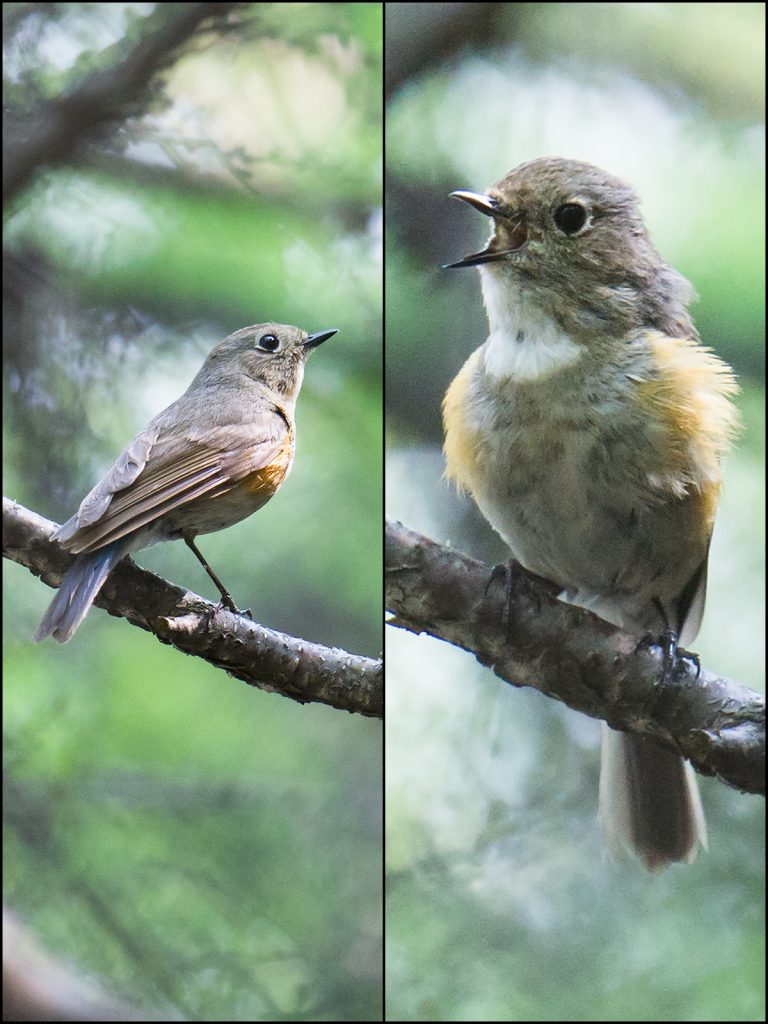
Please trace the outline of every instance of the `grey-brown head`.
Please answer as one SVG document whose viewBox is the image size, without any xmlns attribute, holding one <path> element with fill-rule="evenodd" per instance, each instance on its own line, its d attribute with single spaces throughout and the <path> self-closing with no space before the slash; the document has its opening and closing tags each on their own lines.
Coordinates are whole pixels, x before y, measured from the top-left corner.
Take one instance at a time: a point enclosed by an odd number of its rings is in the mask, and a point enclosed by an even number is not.
<svg viewBox="0 0 768 1024">
<path fill-rule="evenodd" d="M 329 329 L 310 334 L 295 326 L 273 323 L 263 323 L 241 329 L 223 339 L 211 352 L 192 383 L 193 388 L 203 383 L 208 385 L 239 377 L 262 383 L 271 391 L 288 399 L 295 398 L 302 382 L 304 364 L 312 351 L 335 334 L 337 329 Z"/>
<path fill-rule="evenodd" d="M 495 183 L 485 194 L 462 191 L 451 193 L 492 219 L 492 234 L 485 248 L 447 266 L 454 267 L 478 266 L 513 287 L 526 291 L 572 334 L 628 331 L 637 327 L 651 327 L 668 332 L 689 335 L 693 330 L 685 308 L 693 295 L 689 283 L 663 262 L 648 236 L 634 191 L 621 180 L 589 164 L 557 158 L 542 158 L 520 165 Z"/>
</svg>

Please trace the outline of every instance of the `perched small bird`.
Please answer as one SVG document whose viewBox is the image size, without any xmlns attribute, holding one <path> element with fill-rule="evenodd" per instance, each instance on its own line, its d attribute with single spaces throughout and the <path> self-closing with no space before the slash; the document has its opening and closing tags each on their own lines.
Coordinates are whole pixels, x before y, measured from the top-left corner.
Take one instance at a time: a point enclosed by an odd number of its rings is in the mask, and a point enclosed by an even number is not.
<svg viewBox="0 0 768 1024">
<path fill-rule="evenodd" d="M 162 541 L 183 539 L 199 559 L 221 593 L 223 604 L 237 612 L 233 601 L 194 543 L 194 537 L 229 527 L 260 509 L 276 492 L 291 469 L 295 447 L 294 413 L 308 354 L 336 333 L 335 328 L 310 335 L 296 327 L 267 322 L 239 330 L 217 344 L 184 394 L 156 417 L 134 438 L 102 479 L 84 499 L 76 513 L 50 536 L 77 555 L 34 636 L 36 642 L 50 635 L 62 643 L 72 638 L 115 564 L 128 553 Z"/>
<path fill-rule="evenodd" d="M 738 423 L 730 397 L 737 389 L 731 369 L 701 343 L 686 309 L 694 294 L 688 282 L 664 262 L 649 239 L 632 188 L 592 165 L 561 159 L 537 159 L 513 169 L 484 194 L 461 191 L 451 193 L 491 219 L 492 231 L 487 247 L 448 266 L 479 267 L 490 332 L 486 342 L 471 355 L 448 389 L 443 405 L 447 475 L 472 494 L 481 511 L 525 568 L 556 583 L 564 598 L 641 637 L 672 631 L 687 645 L 697 635 L 704 607 L 708 553 L 721 480 L 721 459 Z M 602 826 L 613 850 L 631 846 L 650 870 L 695 858 L 699 843 L 706 845 L 705 825 L 694 774 L 682 758 L 644 737 L 604 729 L 600 797 Z"/>
</svg>

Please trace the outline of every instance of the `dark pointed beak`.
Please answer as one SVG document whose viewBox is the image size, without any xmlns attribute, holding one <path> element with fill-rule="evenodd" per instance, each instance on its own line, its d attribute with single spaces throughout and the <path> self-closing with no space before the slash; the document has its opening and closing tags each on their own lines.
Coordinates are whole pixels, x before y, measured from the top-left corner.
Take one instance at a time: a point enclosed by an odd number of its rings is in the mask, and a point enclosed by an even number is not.
<svg viewBox="0 0 768 1024">
<path fill-rule="evenodd" d="M 339 329 L 327 329 L 322 331 L 309 335 L 303 346 L 306 349 L 314 349 L 337 333 Z"/>
<path fill-rule="evenodd" d="M 506 252 L 494 251 L 487 249 L 467 256 L 454 262 L 441 265 L 443 269 L 450 269 L 477 266 L 487 263 L 503 260 L 506 256 Z"/>
</svg>

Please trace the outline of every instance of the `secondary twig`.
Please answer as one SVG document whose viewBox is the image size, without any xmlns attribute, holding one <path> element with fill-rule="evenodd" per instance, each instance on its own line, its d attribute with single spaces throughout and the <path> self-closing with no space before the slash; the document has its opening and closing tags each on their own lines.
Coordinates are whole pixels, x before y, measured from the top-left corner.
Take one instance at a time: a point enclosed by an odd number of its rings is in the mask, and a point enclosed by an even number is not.
<svg viewBox="0 0 768 1024">
<path fill-rule="evenodd" d="M 239 4 L 229 3 L 180 3 L 158 5 L 156 11 L 144 19 L 138 41 L 127 44 L 123 39 L 112 47 L 113 60 L 85 77 L 80 83 L 61 95 L 51 98 L 14 125 L 12 109 L 6 125 L 3 174 L 3 201 L 7 202 L 31 181 L 40 168 L 65 162 L 83 144 L 114 123 L 136 113 L 148 99 L 150 88 L 158 74 L 207 19 L 222 21 Z"/>
</svg>

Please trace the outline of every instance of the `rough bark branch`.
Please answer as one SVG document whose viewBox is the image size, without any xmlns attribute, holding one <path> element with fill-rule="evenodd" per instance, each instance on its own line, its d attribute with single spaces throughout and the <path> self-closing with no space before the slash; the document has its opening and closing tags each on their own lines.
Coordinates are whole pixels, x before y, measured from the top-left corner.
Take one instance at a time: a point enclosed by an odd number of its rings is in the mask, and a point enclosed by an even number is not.
<svg viewBox="0 0 768 1024">
<path fill-rule="evenodd" d="M 6 203 L 28 184 L 42 167 L 63 163 L 85 142 L 92 140 L 105 129 L 136 112 L 147 99 L 156 76 L 174 57 L 179 47 L 188 41 L 206 20 L 213 19 L 221 23 L 238 3 L 179 3 L 157 5 L 157 11 L 143 19 L 139 40 L 127 44 L 123 39 L 112 47 L 114 59 L 109 65 L 91 73 L 70 90 L 43 103 L 32 113 L 14 126 L 11 113 L 6 126 L 3 174 L 3 198 Z"/>
<path fill-rule="evenodd" d="M 383 717 L 383 663 L 334 648 L 329 648 L 271 630 L 221 608 L 205 629 L 201 627 L 216 605 L 141 568 L 128 558 L 120 562 L 110 575 L 95 603 L 114 615 L 121 616 L 183 652 L 198 657 L 257 688 L 281 694 L 302 703 L 317 702 L 371 717 Z M 24 565 L 50 585 L 58 585 L 73 559 L 70 554 L 48 538 L 55 524 L 5 497 L 3 501 L 3 556 Z"/>
<path fill-rule="evenodd" d="M 393 617 L 389 624 L 417 633 L 425 632 L 468 651 L 511 685 L 532 687 L 618 729 L 653 736 L 658 742 L 683 754 L 701 774 L 716 775 L 731 786 L 752 794 L 765 792 L 765 704 L 760 694 L 702 669 L 698 677 L 693 659 L 681 657 L 673 680 L 664 680 L 662 651 L 655 645 L 638 645 L 637 639 L 588 612 L 558 600 L 547 584 L 521 570 L 513 574 L 509 624 L 503 625 L 504 583 L 491 583 L 489 567 L 391 521 L 386 528 L 385 571 L 386 604 Z"/>
</svg>

